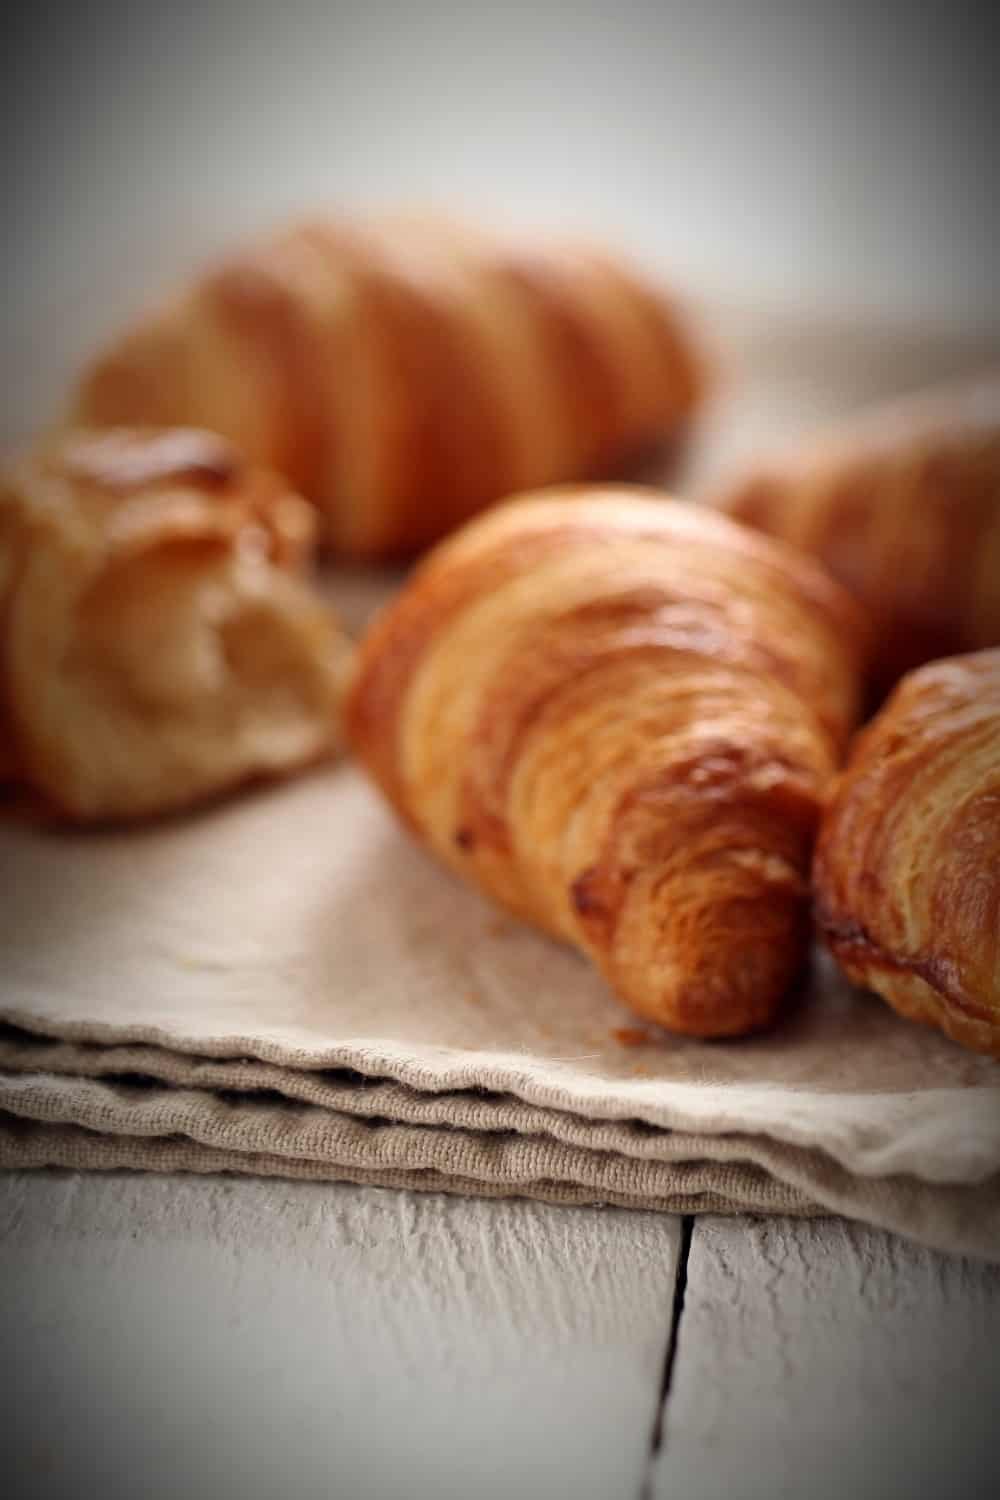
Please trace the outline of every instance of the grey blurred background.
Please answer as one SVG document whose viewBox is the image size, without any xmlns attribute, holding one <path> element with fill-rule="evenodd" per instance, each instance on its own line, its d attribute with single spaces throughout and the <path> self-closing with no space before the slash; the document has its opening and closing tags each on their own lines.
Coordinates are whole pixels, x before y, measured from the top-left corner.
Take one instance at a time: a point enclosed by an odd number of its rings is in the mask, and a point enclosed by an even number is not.
<svg viewBox="0 0 1000 1500">
<path fill-rule="evenodd" d="M 757 0 L 623 0 L 615 6 L 552 0 L 497 5 L 414 0 L 165 3 L 57 4 L 42 0 L 9 20 L 3 86 L 5 438 L 48 419 L 66 377 L 85 351 L 153 292 L 241 234 L 304 207 L 420 199 L 597 230 L 719 308 L 753 306 L 769 315 L 943 331 L 958 338 L 1000 330 L 997 251 L 998 181 L 997 28 L 988 5 Z"/>
</svg>

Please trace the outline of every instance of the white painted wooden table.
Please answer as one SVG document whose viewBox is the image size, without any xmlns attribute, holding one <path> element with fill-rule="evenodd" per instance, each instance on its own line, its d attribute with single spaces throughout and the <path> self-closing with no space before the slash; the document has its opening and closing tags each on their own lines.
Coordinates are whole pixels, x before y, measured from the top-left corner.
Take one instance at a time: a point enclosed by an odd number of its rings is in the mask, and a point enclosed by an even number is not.
<svg viewBox="0 0 1000 1500">
<path fill-rule="evenodd" d="M 25 1500 L 142 1496 L 144 1500 L 274 1500 L 414 1500 L 418 1497 L 632 1497 L 636 1500 L 798 1497 L 867 1500 L 1000 1494 L 1000 1270 L 941 1257 L 883 1234 L 834 1221 L 696 1219 L 411 1195 L 386 1190 L 246 1180 L 64 1174 L 0 1177 L 0 1323 L 7 1376 L 0 1431 L 9 1495 Z"/>
</svg>

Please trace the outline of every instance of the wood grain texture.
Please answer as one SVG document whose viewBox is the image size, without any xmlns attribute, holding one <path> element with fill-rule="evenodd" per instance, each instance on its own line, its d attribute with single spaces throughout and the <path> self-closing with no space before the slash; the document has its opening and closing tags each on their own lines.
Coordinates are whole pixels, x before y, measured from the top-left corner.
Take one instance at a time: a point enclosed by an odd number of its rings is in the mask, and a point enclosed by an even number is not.
<svg viewBox="0 0 1000 1500">
<path fill-rule="evenodd" d="M 571 1213 L 521 1202 L 490 1203 L 301 1184 L 129 1176 L 86 1178 L 61 1175 L 0 1178 L 0 1264 L 5 1292 L 0 1320 L 4 1348 L 18 1350 L 18 1379 L 7 1388 L 2 1414 L 6 1477 L 21 1500 L 58 1500 L 83 1494 L 197 1500 L 233 1495 L 245 1500 L 358 1500 L 571 1495 L 597 1499 L 638 1493 L 646 1461 L 670 1316 L 679 1235 L 678 1220 L 589 1209 Z"/>
<path fill-rule="evenodd" d="M 673 1375 L 651 1490 L 655 1500 L 719 1500 L 782 1500 L 911 1500 L 960 1494 L 970 1500 L 995 1494 L 1000 1455 L 996 1416 L 1000 1394 L 1000 1272 L 960 1259 L 943 1257 L 890 1236 L 835 1220 L 724 1220 L 700 1217 L 694 1229 Z"/>
</svg>

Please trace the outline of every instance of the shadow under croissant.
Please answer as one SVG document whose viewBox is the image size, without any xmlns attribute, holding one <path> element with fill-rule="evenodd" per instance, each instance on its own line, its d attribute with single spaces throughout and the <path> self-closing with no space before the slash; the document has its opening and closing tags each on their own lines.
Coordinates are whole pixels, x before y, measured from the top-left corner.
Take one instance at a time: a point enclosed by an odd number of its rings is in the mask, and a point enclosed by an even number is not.
<svg viewBox="0 0 1000 1500">
<path fill-rule="evenodd" d="M 614 463 L 588 476 L 590 482 L 629 483 L 662 487 L 681 486 L 686 483 L 694 450 L 694 427 L 687 423 L 668 437 L 645 443 Z"/>
<path fill-rule="evenodd" d="M 291 769 L 257 769 L 231 783 L 204 794 L 189 803 L 130 817 L 107 817 L 81 821 L 49 800 L 39 790 L 15 780 L 0 781 L 0 823 L 11 823 L 30 828 L 42 837 L 83 842 L 102 838 L 141 841 L 147 833 L 177 827 L 207 816 L 235 801 L 282 786 L 289 781 L 337 763 L 346 753 L 327 746 L 312 758 Z"/>
</svg>

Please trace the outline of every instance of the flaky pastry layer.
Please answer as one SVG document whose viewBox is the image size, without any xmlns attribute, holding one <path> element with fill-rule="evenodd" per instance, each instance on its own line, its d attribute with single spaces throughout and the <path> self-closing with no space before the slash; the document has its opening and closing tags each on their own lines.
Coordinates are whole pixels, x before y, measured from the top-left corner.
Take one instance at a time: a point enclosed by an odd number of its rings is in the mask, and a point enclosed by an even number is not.
<svg viewBox="0 0 1000 1500">
<path fill-rule="evenodd" d="M 934 1024 L 959 1043 L 1000 1057 L 1000 649 L 935 662 L 905 677 L 880 713 L 859 736 L 822 826 L 815 863 L 818 920 L 830 948 L 852 980 L 877 992 L 904 1015 Z"/>
<path fill-rule="evenodd" d="M 247 465 L 223 438 L 194 430 L 117 430 L 70 433 L 15 462 L 0 486 L 0 772 L 28 785 L 64 814 L 79 821 L 130 819 L 161 813 L 204 799 L 253 777 L 285 773 L 330 751 L 336 740 L 338 708 L 349 652 L 338 624 L 301 575 L 312 551 L 314 523 L 310 510 L 277 476 Z"/>
<path fill-rule="evenodd" d="M 320 508 L 328 541 L 342 554 L 365 558 L 416 552 L 502 496 L 526 487 L 595 476 L 682 428 L 698 400 L 704 381 L 688 335 L 671 303 L 623 260 L 583 243 L 505 234 L 428 216 L 374 216 L 302 223 L 234 255 L 122 336 L 87 371 L 77 397 L 76 420 L 86 423 L 191 423 L 224 433 L 254 460 L 278 470 Z"/>
<path fill-rule="evenodd" d="M 877 648 L 871 664 L 879 686 L 888 687 L 904 672 L 935 658 L 1000 645 L 1000 372 L 878 407 L 736 479 L 715 497 L 718 504 L 735 517 L 815 555 L 861 601 L 875 622 Z"/>
<path fill-rule="evenodd" d="M 743 1033 L 771 1019 L 802 962 L 808 930 L 807 868 L 821 799 L 854 719 L 864 624 L 848 597 L 811 563 L 713 513 L 635 489 L 584 489 L 523 498 L 492 511 L 437 548 L 367 635 L 346 712 L 348 735 L 359 756 L 407 824 L 440 858 L 519 916 L 587 953 L 632 1010 L 679 1031 L 708 1036 Z"/>
</svg>

